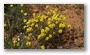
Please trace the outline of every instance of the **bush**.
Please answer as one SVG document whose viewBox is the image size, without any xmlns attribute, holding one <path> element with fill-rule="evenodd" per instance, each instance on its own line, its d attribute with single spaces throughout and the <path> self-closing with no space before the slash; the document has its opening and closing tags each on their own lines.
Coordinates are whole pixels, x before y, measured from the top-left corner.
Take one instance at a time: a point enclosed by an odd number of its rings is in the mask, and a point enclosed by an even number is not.
<svg viewBox="0 0 90 55">
<path fill-rule="evenodd" d="M 29 46 L 32 46 L 28 48 L 34 48 L 33 47 L 32 44 L 33 46 L 33 42 L 36 38 L 37 41 L 36 46 L 38 47 L 34 47 L 35 48 L 40 48 L 44 49 L 48 47 L 45 47 L 46 43 L 49 42 L 51 41 L 49 40 L 51 40 L 57 37 L 57 38 L 60 37 L 61 37 L 62 33 L 64 33 L 65 30 L 71 27 L 71 25 L 66 24 L 65 19 L 66 21 L 66 16 L 62 14 L 60 14 L 59 15 L 58 10 L 56 7 L 56 9 L 48 11 L 48 12 L 42 15 L 40 14 L 33 13 L 33 18 L 32 18 L 28 20 L 24 19 L 25 26 L 24 24 L 23 28 L 26 32 L 26 44 L 27 48 Z M 27 44 L 28 42 L 28 45 Z"/>
</svg>

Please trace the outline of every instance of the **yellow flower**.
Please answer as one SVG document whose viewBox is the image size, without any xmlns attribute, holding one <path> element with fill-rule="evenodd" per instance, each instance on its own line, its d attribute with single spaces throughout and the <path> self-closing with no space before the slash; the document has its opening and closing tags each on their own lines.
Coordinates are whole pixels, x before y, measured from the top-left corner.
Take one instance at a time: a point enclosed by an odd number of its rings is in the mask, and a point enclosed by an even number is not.
<svg viewBox="0 0 90 55">
<path fill-rule="evenodd" d="M 31 44 L 31 42 L 27 41 L 26 44 L 26 45 L 28 48 Z"/>
<path fill-rule="evenodd" d="M 36 24 L 35 27 L 38 27 L 38 24 Z"/>
<path fill-rule="evenodd" d="M 33 16 L 37 15 L 35 14 L 37 13 L 33 13 Z"/>
<path fill-rule="evenodd" d="M 56 34 L 56 32 L 53 32 L 53 34 Z"/>
<path fill-rule="evenodd" d="M 53 17 L 52 20 L 57 20 L 57 18 L 55 17 Z"/>
<path fill-rule="evenodd" d="M 51 21 L 53 19 L 49 18 L 48 17 L 48 21 Z"/>
<path fill-rule="evenodd" d="M 31 26 L 32 28 L 34 25 L 34 23 L 32 23 Z"/>
<path fill-rule="evenodd" d="M 31 22 L 34 23 L 35 21 L 35 19 L 32 19 Z"/>
<path fill-rule="evenodd" d="M 31 21 L 32 20 L 28 20 L 29 24 Z"/>
<path fill-rule="evenodd" d="M 4 24 L 4 27 L 6 27 L 6 24 Z"/>
<path fill-rule="evenodd" d="M 33 30 L 33 28 L 28 28 L 31 30 Z"/>
<path fill-rule="evenodd" d="M 48 25 L 51 24 L 50 20 L 49 22 L 48 20 Z"/>
<path fill-rule="evenodd" d="M 18 42 L 17 45 L 18 46 L 21 44 Z"/>
<path fill-rule="evenodd" d="M 55 8 L 55 11 L 58 11 L 58 8 Z"/>
<path fill-rule="evenodd" d="M 59 25 L 59 29 L 60 27 L 64 28 L 65 26 L 65 24 L 64 23 L 60 23 Z"/>
<path fill-rule="evenodd" d="M 44 33 L 40 33 L 42 34 L 38 35 L 38 39 L 42 38 L 43 37 L 47 35 Z"/>
<path fill-rule="evenodd" d="M 50 30 L 49 27 L 44 27 L 46 28 L 44 29 L 49 31 Z"/>
<path fill-rule="evenodd" d="M 51 13 L 53 10 L 50 10 Z"/>
<path fill-rule="evenodd" d="M 48 17 L 44 15 L 41 16 L 42 19 L 46 19 Z"/>
<path fill-rule="evenodd" d="M 35 18 L 37 17 L 35 17 L 36 13 L 33 13 L 33 17 Z"/>
<path fill-rule="evenodd" d="M 50 6 L 46 6 L 46 9 L 50 8 L 48 7 Z"/>
<path fill-rule="evenodd" d="M 55 24 L 53 22 L 52 26 L 55 27 Z"/>
<path fill-rule="evenodd" d="M 66 20 L 66 17 L 64 15 L 63 20 Z"/>
<path fill-rule="evenodd" d="M 30 36 L 29 37 L 28 35 L 27 40 L 30 40 Z"/>
<path fill-rule="evenodd" d="M 49 40 L 49 37 L 46 37 L 45 40 Z"/>
<path fill-rule="evenodd" d="M 34 28 L 31 27 L 27 28 L 27 32 L 33 31 L 33 29 Z"/>
<path fill-rule="evenodd" d="M 62 15 L 59 17 L 63 19 L 61 20 L 66 20 L 66 16 L 65 15 Z"/>
<path fill-rule="evenodd" d="M 46 33 L 51 29 L 49 27 L 45 27 L 45 31 Z"/>
<path fill-rule="evenodd" d="M 50 12 L 47 12 L 47 15 L 50 15 Z"/>
<path fill-rule="evenodd" d="M 55 24 L 50 24 L 49 27 L 51 28 L 55 27 Z"/>
<path fill-rule="evenodd" d="M 41 17 L 40 21 L 43 22 L 44 21 Z"/>
<path fill-rule="evenodd" d="M 60 18 L 56 19 L 59 21 L 62 19 Z"/>
<path fill-rule="evenodd" d="M 49 38 L 52 38 L 52 34 L 49 34 Z"/>
<path fill-rule="evenodd" d="M 41 29 L 41 33 L 45 32 L 45 30 L 43 29 Z"/>
<path fill-rule="evenodd" d="M 61 29 L 57 32 L 62 33 L 62 29 Z"/>
<path fill-rule="evenodd" d="M 54 15 L 56 15 L 56 11 L 52 11 Z"/>
<path fill-rule="evenodd" d="M 13 4 L 11 4 L 10 7 L 13 7 Z"/>
<path fill-rule="evenodd" d="M 27 16 L 27 13 L 24 13 L 24 16 Z"/>
<path fill-rule="evenodd" d="M 71 28 L 71 25 L 69 23 L 68 28 Z"/>
<path fill-rule="evenodd" d="M 18 42 L 17 41 L 15 38 L 13 41 L 14 44 Z"/>
<path fill-rule="evenodd" d="M 43 37 L 47 35 L 44 33 L 39 34 L 42 36 L 40 37 Z"/>
<path fill-rule="evenodd" d="M 26 25 L 30 25 L 31 21 L 32 20 L 28 20 L 28 22 L 26 22 Z"/>
<path fill-rule="evenodd" d="M 28 36 L 31 36 L 32 34 L 33 33 L 29 33 Z"/>
<path fill-rule="evenodd" d="M 42 44 L 41 49 L 45 49 L 45 46 L 43 45 Z"/>
<path fill-rule="evenodd" d="M 42 38 L 41 37 L 41 35 L 38 35 L 38 39 Z"/>
<path fill-rule="evenodd" d="M 25 5 L 24 4 L 20 4 L 21 7 Z"/>
<path fill-rule="evenodd" d="M 36 17 L 39 18 L 40 18 L 40 14 Z"/>
<path fill-rule="evenodd" d="M 60 22 L 57 21 L 54 23 L 58 24 Z"/>
<path fill-rule="evenodd" d="M 21 14 L 23 11 L 24 10 L 21 10 Z"/>
<path fill-rule="evenodd" d="M 24 19 L 24 21 L 23 19 L 24 23 L 28 20 Z"/>
<path fill-rule="evenodd" d="M 27 26 L 23 26 L 24 30 Z"/>
<path fill-rule="evenodd" d="M 29 25 L 30 23 L 31 22 L 26 22 L 26 25 Z"/>
<path fill-rule="evenodd" d="M 36 19 L 35 22 L 38 22 L 38 19 Z"/>
</svg>

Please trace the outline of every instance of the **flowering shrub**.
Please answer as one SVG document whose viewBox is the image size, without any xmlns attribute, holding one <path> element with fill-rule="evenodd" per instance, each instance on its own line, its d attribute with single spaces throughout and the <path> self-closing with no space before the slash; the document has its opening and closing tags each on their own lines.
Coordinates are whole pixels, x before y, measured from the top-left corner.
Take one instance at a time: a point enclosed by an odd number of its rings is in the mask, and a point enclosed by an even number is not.
<svg viewBox="0 0 90 55">
<path fill-rule="evenodd" d="M 24 24 L 23 28 L 26 32 L 26 34 L 27 38 L 26 46 L 28 47 L 30 45 L 31 47 L 33 43 L 32 43 L 34 40 L 34 39 L 38 40 L 37 44 L 35 45 L 38 46 L 34 48 L 38 48 L 45 49 L 45 46 L 44 46 L 46 42 L 47 42 L 56 37 L 62 37 L 59 35 L 62 35 L 62 32 L 63 34 L 66 29 L 71 27 L 71 25 L 66 24 L 65 19 L 66 21 L 66 16 L 62 14 L 60 14 L 58 13 L 58 9 L 57 8 L 52 10 L 51 10 L 46 13 L 41 15 L 42 14 L 39 14 L 33 13 L 33 18 L 32 18 L 28 20 L 24 19 L 25 26 Z M 49 6 L 45 7 L 48 8 L 48 7 Z M 31 42 L 29 43 L 27 43 L 27 42 Z M 42 47 L 39 47 L 40 46 Z"/>
</svg>

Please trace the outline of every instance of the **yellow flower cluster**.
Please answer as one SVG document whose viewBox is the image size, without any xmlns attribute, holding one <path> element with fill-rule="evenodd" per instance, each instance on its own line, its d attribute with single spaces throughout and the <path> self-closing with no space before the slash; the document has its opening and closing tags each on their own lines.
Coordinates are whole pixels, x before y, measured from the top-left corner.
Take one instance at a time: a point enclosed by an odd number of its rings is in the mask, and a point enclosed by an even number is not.
<svg viewBox="0 0 90 55">
<path fill-rule="evenodd" d="M 18 46 L 16 47 L 20 46 L 20 43 L 16 38 L 12 40 L 12 43 L 15 45 L 13 46 Z"/>
<path fill-rule="evenodd" d="M 71 26 L 72 25 L 68 25 L 65 23 L 66 17 L 65 15 L 62 15 L 58 13 L 58 9 L 57 8 L 53 10 L 51 10 L 48 12 L 42 15 L 34 13 L 31 15 L 34 17 L 28 20 L 24 19 L 24 21 L 23 21 L 25 24 L 23 27 L 26 31 L 28 34 L 28 36 L 33 37 L 35 37 L 39 40 L 43 40 L 47 41 L 56 36 L 53 35 L 59 35 L 56 33 L 60 33 L 58 34 L 62 33 L 63 33 L 63 32 L 66 27 L 70 28 Z M 44 44 L 43 46 L 42 44 L 41 49 L 45 49 Z M 27 14 L 28 13 L 24 13 L 25 17 Z M 27 45 L 30 45 L 28 42 Z M 45 7 L 48 8 L 48 6 Z M 32 34 L 32 35 L 31 36 L 31 34 Z"/>
<path fill-rule="evenodd" d="M 6 24 L 4 24 L 4 27 L 6 27 Z"/>
<path fill-rule="evenodd" d="M 27 16 L 27 13 L 24 13 L 24 16 Z"/>
<path fill-rule="evenodd" d="M 12 40 L 12 41 L 14 45 L 15 46 L 19 46 L 20 43 L 15 39 Z"/>
<path fill-rule="evenodd" d="M 50 6 L 46 6 L 46 9 L 50 8 L 48 7 Z"/>
<path fill-rule="evenodd" d="M 45 49 L 45 46 L 43 45 L 42 44 L 41 49 Z"/>
<path fill-rule="evenodd" d="M 48 34 L 50 35 L 46 37 L 45 40 L 50 40 L 48 39 L 52 38 L 52 34 Z"/>
<path fill-rule="evenodd" d="M 71 28 L 71 25 L 69 23 L 68 28 Z"/>
<path fill-rule="evenodd" d="M 53 32 L 53 34 L 56 34 L 56 32 Z"/>
<path fill-rule="evenodd" d="M 45 31 L 46 33 L 51 29 L 49 27 L 45 27 Z"/>
<path fill-rule="evenodd" d="M 28 20 L 24 19 L 24 21 L 23 19 L 24 23 Z"/>
<path fill-rule="evenodd" d="M 36 24 L 35 27 L 38 27 L 38 24 Z"/>
<path fill-rule="evenodd" d="M 55 27 L 55 24 L 50 24 L 49 27 L 51 28 Z"/>
<path fill-rule="evenodd" d="M 21 10 L 21 14 L 22 13 L 25 11 Z"/>
<path fill-rule="evenodd" d="M 59 29 L 60 27 L 64 28 L 65 26 L 65 24 L 64 23 L 60 23 L 59 25 Z"/>
<path fill-rule="evenodd" d="M 13 4 L 11 4 L 10 7 L 13 7 Z"/>
<path fill-rule="evenodd" d="M 32 29 L 34 28 L 30 27 L 28 29 L 27 27 L 27 32 L 30 32 L 34 30 Z"/>
<path fill-rule="evenodd" d="M 46 31 L 43 29 L 41 29 L 41 33 L 44 33 Z"/>
<path fill-rule="evenodd" d="M 31 44 L 31 42 L 27 41 L 26 44 L 26 45 L 28 48 Z"/>
<path fill-rule="evenodd" d="M 17 46 L 21 45 L 19 44 L 21 43 L 17 42 Z"/>
<path fill-rule="evenodd" d="M 17 41 L 15 38 L 13 41 L 14 44 L 18 42 Z"/>
<path fill-rule="evenodd" d="M 21 7 L 25 5 L 24 4 L 20 4 Z"/>
<path fill-rule="evenodd" d="M 61 29 L 57 32 L 62 33 L 62 29 Z"/>
<path fill-rule="evenodd" d="M 38 39 L 45 37 L 47 35 L 44 33 L 40 33 L 42 34 L 38 35 Z"/>
<path fill-rule="evenodd" d="M 27 40 L 30 40 L 30 36 L 27 36 Z"/>
</svg>

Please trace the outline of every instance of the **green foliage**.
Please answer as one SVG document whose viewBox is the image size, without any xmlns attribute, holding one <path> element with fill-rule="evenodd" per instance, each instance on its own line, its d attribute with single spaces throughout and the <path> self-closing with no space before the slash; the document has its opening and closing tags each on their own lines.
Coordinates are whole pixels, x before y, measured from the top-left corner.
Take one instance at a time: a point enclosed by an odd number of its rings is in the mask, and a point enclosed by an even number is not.
<svg viewBox="0 0 90 55">
<path fill-rule="evenodd" d="M 27 5 L 19 4 L 4 4 L 4 27 L 6 31 L 9 35 L 8 36 L 10 37 L 6 40 L 4 41 L 7 42 L 8 46 L 9 44 L 11 49 L 13 47 L 12 44 L 12 40 L 13 36 L 17 33 L 23 32 L 23 29 L 22 28 L 24 24 L 23 22 L 24 21 L 22 20 L 27 18 L 27 16 L 23 14 L 27 13 Z"/>
</svg>

